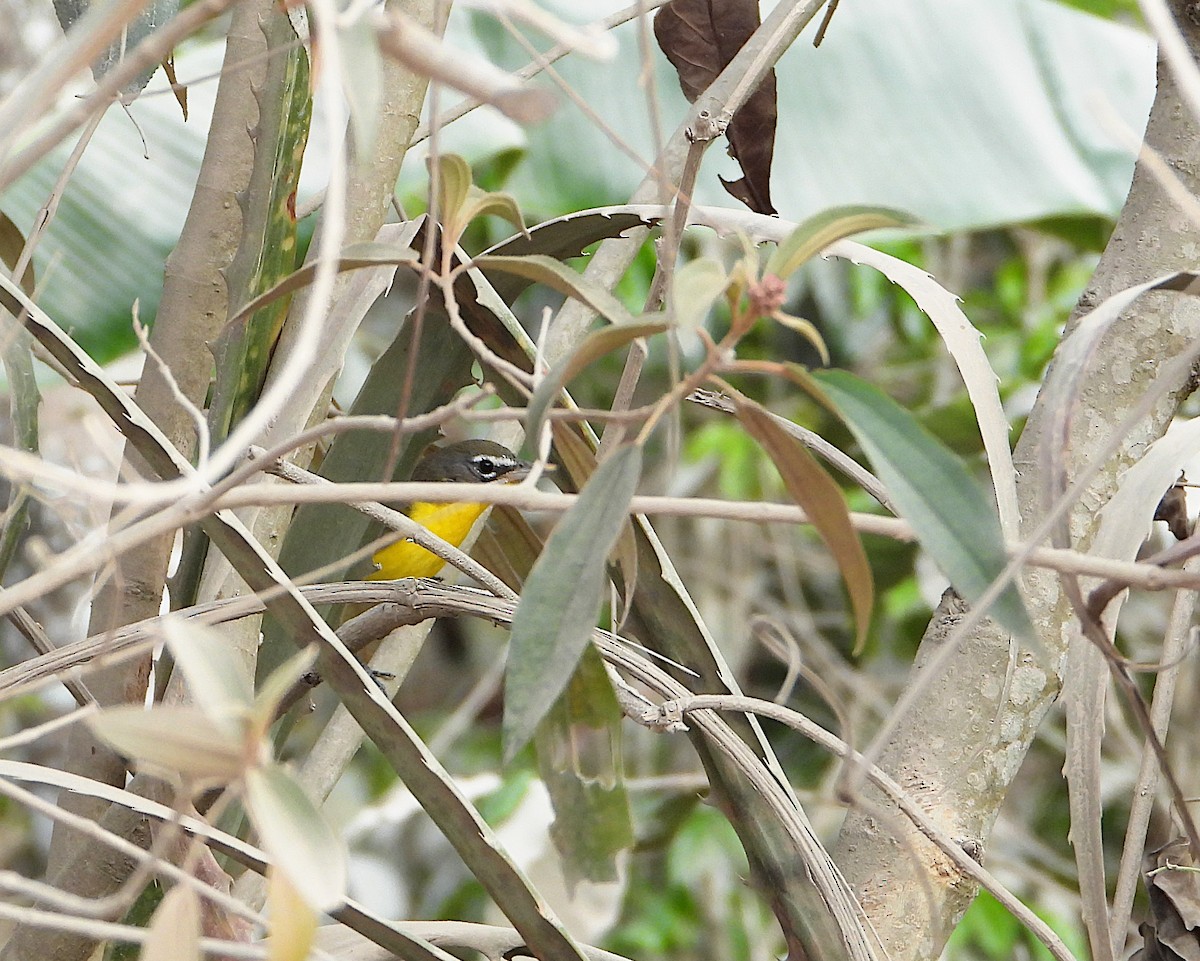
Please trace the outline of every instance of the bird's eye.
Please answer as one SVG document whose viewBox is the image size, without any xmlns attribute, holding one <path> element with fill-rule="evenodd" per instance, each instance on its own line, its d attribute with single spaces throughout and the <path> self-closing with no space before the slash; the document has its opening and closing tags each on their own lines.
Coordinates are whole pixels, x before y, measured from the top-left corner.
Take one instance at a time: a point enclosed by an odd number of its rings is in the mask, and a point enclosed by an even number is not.
<svg viewBox="0 0 1200 961">
<path fill-rule="evenodd" d="M 500 466 L 493 458 L 485 456 L 478 456 L 472 459 L 473 465 L 478 476 L 484 480 L 491 480 L 496 478 L 500 473 Z"/>
</svg>

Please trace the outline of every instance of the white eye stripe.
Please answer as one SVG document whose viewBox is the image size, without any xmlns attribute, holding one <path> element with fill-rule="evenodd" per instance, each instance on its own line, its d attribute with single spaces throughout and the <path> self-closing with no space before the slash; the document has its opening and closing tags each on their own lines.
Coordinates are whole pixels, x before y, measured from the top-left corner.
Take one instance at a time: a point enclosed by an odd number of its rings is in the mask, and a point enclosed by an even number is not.
<svg viewBox="0 0 1200 961">
<path fill-rule="evenodd" d="M 481 469 L 485 469 L 491 472 L 511 471 L 520 465 L 515 459 L 492 455 L 481 454 L 471 457 L 472 464 Z"/>
</svg>

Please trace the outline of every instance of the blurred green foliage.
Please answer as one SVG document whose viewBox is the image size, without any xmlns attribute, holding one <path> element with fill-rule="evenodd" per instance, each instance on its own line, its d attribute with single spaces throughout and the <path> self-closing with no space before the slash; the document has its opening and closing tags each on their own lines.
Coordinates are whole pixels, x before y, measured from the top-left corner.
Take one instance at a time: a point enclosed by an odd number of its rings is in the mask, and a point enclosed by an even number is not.
<svg viewBox="0 0 1200 961">
<path fill-rule="evenodd" d="M 1033 935 L 988 893 L 982 892 L 974 901 L 947 944 L 945 957 L 949 958 L 976 961 L 1011 961 L 1022 958 L 1049 961 L 1053 956 Z M 1037 911 L 1038 916 L 1060 936 L 1075 956 L 1082 959 L 1088 957 L 1087 945 L 1080 932 L 1062 917 L 1050 912 Z"/>
<path fill-rule="evenodd" d="M 728 822 L 711 807 L 698 805 L 683 822 L 666 848 L 643 856 L 648 866 L 628 884 L 621 920 L 604 946 L 629 958 L 707 959 L 714 961 L 747 961 L 760 956 L 756 949 L 771 930 L 773 922 L 748 885 L 748 866 L 738 840 Z"/>
</svg>

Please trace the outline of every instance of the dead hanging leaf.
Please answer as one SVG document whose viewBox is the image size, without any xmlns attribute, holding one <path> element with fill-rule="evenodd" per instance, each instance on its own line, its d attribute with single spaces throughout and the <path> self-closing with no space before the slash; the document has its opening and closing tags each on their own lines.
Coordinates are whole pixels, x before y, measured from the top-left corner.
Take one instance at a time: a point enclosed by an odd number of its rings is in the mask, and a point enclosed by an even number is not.
<svg viewBox="0 0 1200 961">
<path fill-rule="evenodd" d="M 1166 522 L 1171 534 L 1181 541 L 1187 539 L 1191 534 L 1187 507 L 1186 492 L 1187 480 L 1183 473 L 1172 487 L 1165 493 L 1156 509 L 1153 520 Z"/>
<path fill-rule="evenodd" d="M 689 102 L 694 102 L 730 62 L 761 23 L 757 0 L 671 0 L 655 15 L 654 30 L 658 44 L 677 71 L 682 90 Z M 771 202 L 769 183 L 777 120 L 777 96 L 775 72 L 771 71 L 733 117 L 726 131 L 730 153 L 742 168 L 744 177 L 736 181 L 720 180 L 730 194 L 756 212 L 770 215 L 776 212 Z"/>
<path fill-rule="evenodd" d="M 1139 926 L 1143 938 L 1143 946 L 1132 956 L 1131 961 L 1190 961 L 1200 957 L 1200 875 L 1183 839 L 1176 839 L 1159 849 L 1148 853 L 1145 860 L 1147 869 L 1145 880 L 1150 902 L 1150 918 Z"/>
</svg>

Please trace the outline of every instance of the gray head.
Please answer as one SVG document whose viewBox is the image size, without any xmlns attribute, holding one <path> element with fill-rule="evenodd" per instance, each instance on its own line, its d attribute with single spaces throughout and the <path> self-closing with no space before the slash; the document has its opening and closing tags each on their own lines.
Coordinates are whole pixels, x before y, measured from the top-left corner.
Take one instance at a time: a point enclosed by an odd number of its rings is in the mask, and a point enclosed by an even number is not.
<svg viewBox="0 0 1200 961">
<path fill-rule="evenodd" d="M 433 449 L 418 462 L 413 471 L 412 480 L 420 482 L 440 482 L 447 481 L 481 483 L 497 481 L 517 481 L 527 476 L 532 465 L 520 459 L 506 447 L 488 440 L 468 440 Z"/>
</svg>

